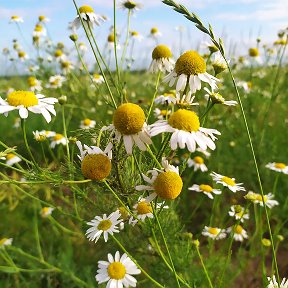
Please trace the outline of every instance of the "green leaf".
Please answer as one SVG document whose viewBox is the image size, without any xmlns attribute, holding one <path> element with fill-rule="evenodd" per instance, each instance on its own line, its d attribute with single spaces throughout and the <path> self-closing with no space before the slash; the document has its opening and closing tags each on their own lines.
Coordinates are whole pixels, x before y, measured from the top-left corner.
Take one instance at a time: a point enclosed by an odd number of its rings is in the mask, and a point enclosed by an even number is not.
<svg viewBox="0 0 288 288">
<path fill-rule="evenodd" d="M 204 27 L 200 25 L 196 24 L 196 27 L 203 32 L 209 35 L 210 35 L 208 30 Z"/>
</svg>

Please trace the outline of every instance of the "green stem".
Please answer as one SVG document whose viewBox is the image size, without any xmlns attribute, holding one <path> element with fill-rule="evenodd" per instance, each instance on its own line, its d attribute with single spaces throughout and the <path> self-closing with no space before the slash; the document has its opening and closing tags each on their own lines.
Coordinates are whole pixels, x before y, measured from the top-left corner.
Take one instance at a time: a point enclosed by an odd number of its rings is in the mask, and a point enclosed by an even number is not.
<svg viewBox="0 0 288 288">
<path fill-rule="evenodd" d="M 63 130 L 63 134 L 67 142 L 66 146 L 67 160 L 69 164 L 70 162 L 70 157 L 69 142 L 67 135 L 66 123 L 65 118 L 65 108 L 63 104 L 62 106 L 62 114 Z"/>
<path fill-rule="evenodd" d="M 126 37 L 124 45 L 122 55 L 121 57 L 121 61 L 120 65 L 122 71 L 123 69 L 123 64 L 125 59 L 127 47 L 128 45 L 129 39 L 130 25 L 131 11 L 132 10 L 128 9 L 127 22 L 127 28 Z"/>
<path fill-rule="evenodd" d="M 36 247 L 38 252 L 39 258 L 42 260 L 40 261 L 44 261 L 44 259 L 41 246 L 39 234 L 38 225 L 38 211 L 37 206 L 38 206 L 36 202 L 34 202 L 34 215 L 33 219 L 34 229 L 36 243 Z"/>
<path fill-rule="evenodd" d="M 113 25 L 114 32 L 114 52 L 116 68 L 117 75 L 118 81 L 118 85 L 120 82 L 120 71 L 118 63 L 117 50 L 117 41 L 116 24 L 116 0 L 113 0 Z"/>
</svg>

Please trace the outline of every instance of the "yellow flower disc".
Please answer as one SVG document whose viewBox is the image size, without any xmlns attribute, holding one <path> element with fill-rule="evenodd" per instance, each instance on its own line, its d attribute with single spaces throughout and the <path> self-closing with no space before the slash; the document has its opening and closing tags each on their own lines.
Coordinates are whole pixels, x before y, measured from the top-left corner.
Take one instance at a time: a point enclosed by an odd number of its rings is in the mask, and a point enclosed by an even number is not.
<svg viewBox="0 0 288 288">
<path fill-rule="evenodd" d="M 150 32 L 151 34 L 155 34 L 158 33 L 158 29 L 156 27 L 152 27 L 154 28 L 151 28 Z"/>
<path fill-rule="evenodd" d="M 198 156 L 197 156 L 193 158 L 194 162 L 198 164 L 204 164 L 204 159 L 202 157 Z"/>
<path fill-rule="evenodd" d="M 111 43 L 112 41 L 114 44 L 114 35 L 112 34 L 110 34 L 107 39 L 107 41 Z"/>
<path fill-rule="evenodd" d="M 87 5 L 83 5 L 85 6 L 81 6 L 79 9 L 79 12 L 82 13 L 94 13 L 94 11 L 92 7 Z"/>
<path fill-rule="evenodd" d="M 198 131 L 200 127 L 200 123 L 199 118 L 196 114 L 195 112 L 183 109 L 179 109 L 171 115 L 168 121 L 168 124 L 174 128 L 179 130 L 183 130 L 189 132 L 194 132 Z"/>
<path fill-rule="evenodd" d="M 23 105 L 25 108 L 37 105 L 38 104 L 38 100 L 34 92 L 30 91 L 12 91 L 7 97 L 7 101 L 9 105 L 17 107 L 18 106 Z"/>
<path fill-rule="evenodd" d="M 250 48 L 249 51 L 249 56 L 251 57 L 255 57 L 259 56 L 259 52 L 258 48 Z"/>
<path fill-rule="evenodd" d="M 91 120 L 87 118 L 83 120 L 84 127 L 85 126 L 89 126 L 91 124 Z"/>
<path fill-rule="evenodd" d="M 55 51 L 54 55 L 56 58 L 62 56 L 63 54 L 62 50 L 59 49 Z"/>
<path fill-rule="evenodd" d="M 241 225 L 237 225 L 234 229 L 235 233 L 237 234 L 241 234 L 243 230 L 243 227 Z"/>
<path fill-rule="evenodd" d="M 100 221 L 100 222 L 97 227 L 98 230 L 107 231 L 112 226 L 112 222 L 108 219 L 106 220 L 104 220 Z"/>
<path fill-rule="evenodd" d="M 234 180 L 226 176 L 224 176 L 221 178 L 221 182 L 222 181 L 228 185 L 231 186 L 235 186 L 236 184 Z"/>
<path fill-rule="evenodd" d="M 123 4 L 125 8 L 130 9 L 134 9 L 136 7 L 136 3 L 132 1 L 125 1 L 127 2 L 123 2 L 125 3 Z"/>
<path fill-rule="evenodd" d="M 141 215 L 145 214 L 152 213 L 152 208 L 150 203 L 145 201 L 142 201 L 138 203 L 137 206 L 137 214 Z"/>
<path fill-rule="evenodd" d="M 82 161 L 81 165 L 81 169 L 84 176 L 89 179 L 94 180 L 102 180 L 106 178 L 110 173 L 112 167 L 110 159 L 105 155 L 101 154 L 87 154 Z"/>
<path fill-rule="evenodd" d="M 191 75 L 195 75 L 202 74 L 206 72 L 206 63 L 204 59 L 196 51 L 190 50 L 181 55 L 177 60 L 175 66 L 175 72 L 176 72 L 178 76 L 182 74 L 184 74 L 188 76 Z"/>
<path fill-rule="evenodd" d="M 180 176 L 175 172 L 171 171 L 166 171 L 168 172 L 163 172 L 158 175 L 153 184 L 156 194 L 160 197 L 164 199 L 168 199 L 171 200 L 176 198 L 181 192 L 183 186 L 183 182 Z"/>
<path fill-rule="evenodd" d="M 126 269 L 124 265 L 120 262 L 114 262 L 110 264 L 109 265 L 107 269 L 108 274 L 111 279 L 119 280 L 124 278 L 126 273 Z"/>
<path fill-rule="evenodd" d="M 275 168 L 282 169 L 286 168 L 286 165 L 283 163 L 275 163 L 274 167 L 275 165 Z"/>
<path fill-rule="evenodd" d="M 115 127 L 121 134 L 128 135 L 135 134 L 141 131 L 145 121 L 145 116 L 144 112 L 141 107 L 135 104 L 130 103 L 126 103 L 121 105 L 115 110 L 113 117 L 113 123 Z"/>
<path fill-rule="evenodd" d="M 199 186 L 200 190 L 204 191 L 205 192 L 210 193 L 214 190 L 213 189 L 210 185 L 202 184 L 200 185 Z"/>
<path fill-rule="evenodd" d="M 210 227 L 209 229 L 208 227 L 208 232 L 213 235 L 216 235 L 220 233 L 217 231 L 220 231 L 216 228 Z"/>
<path fill-rule="evenodd" d="M 165 45 L 159 45 L 155 47 L 152 53 L 152 59 L 156 59 L 157 61 L 157 59 L 166 58 L 170 58 L 172 57 L 172 53 L 170 49 Z"/>
</svg>

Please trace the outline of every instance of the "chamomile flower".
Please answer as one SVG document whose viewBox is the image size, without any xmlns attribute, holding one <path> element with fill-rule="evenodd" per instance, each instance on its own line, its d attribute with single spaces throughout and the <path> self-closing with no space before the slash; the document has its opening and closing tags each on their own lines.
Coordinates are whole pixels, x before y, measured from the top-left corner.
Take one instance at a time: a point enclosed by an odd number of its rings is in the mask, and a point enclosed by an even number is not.
<svg viewBox="0 0 288 288">
<path fill-rule="evenodd" d="M 102 217 L 98 216 L 97 216 L 89 222 L 88 221 L 86 225 L 93 226 L 87 230 L 85 234 L 86 234 L 89 241 L 95 241 L 95 244 L 99 239 L 100 237 L 103 233 L 104 241 L 107 242 L 108 240 L 108 236 L 109 234 L 113 235 L 115 233 L 119 233 L 119 229 L 118 225 L 123 221 L 121 218 L 121 214 L 118 209 L 117 211 L 113 212 L 108 216 L 105 213 Z"/>
<path fill-rule="evenodd" d="M 44 23 L 50 22 L 50 19 L 43 15 L 41 15 L 38 17 L 38 21 Z"/>
<path fill-rule="evenodd" d="M 274 171 L 279 172 L 286 174 L 288 174 L 288 166 L 285 164 L 284 163 L 272 162 L 273 163 L 268 163 L 265 167 Z"/>
<path fill-rule="evenodd" d="M 222 134 L 215 129 L 211 129 L 200 127 L 200 123 L 199 118 L 195 112 L 183 109 L 179 109 L 170 116 L 168 120 L 159 120 L 150 126 L 150 134 L 152 137 L 161 133 L 168 132 L 173 133 L 170 141 L 170 145 L 172 150 L 176 150 L 179 146 L 182 150 L 186 145 L 190 152 L 194 152 L 197 146 L 205 150 L 209 148 L 213 151 L 216 147 L 214 141 L 218 138 L 213 134 L 220 135 Z"/>
<path fill-rule="evenodd" d="M 154 115 L 158 118 L 156 119 L 162 120 L 167 118 L 171 113 L 171 111 L 166 109 L 162 110 L 158 109 L 160 108 L 155 108 L 154 111 Z"/>
<path fill-rule="evenodd" d="M 43 131 L 39 131 L 39 133 L 44 135 L 48 138 L 54 137 L 56 134 L 56 132 L 47 130 L 41 130 Z"/>
<path fill-rule="evenodd" d="M 55 98 L 49 97 L 45 98 L 45 96 L 41 94 L 36 94 L 31 91 L 13 91 L 8 95 L 6 100 L 3 100 L 0 96 L 0 114 L 7 116 L 9 111 L 15 110 L 19 110 L 19 116 L 23 119 L 27 119 L 29 111 L 36 114 L 42 114 L 45 119 L 48 123 L 51 121 L 51 117 L 50 113 L 56 116 L 56 112 L 53 105 L 59 101 Z"/>
<path fill-rule="evenodd" d="M 204 90 L 208 93 L 205 96 L 206 99 L 208 100 L 210 98 L 212 102 L 212 103 L 217 104 L 222 104 L 228 106 L 234 106 L 238 104 L 238 102 L 233 100 L 230 100 L 226 101 L 223 96 L 219 93 L 212 90 L 211 91 L 206 87 L 204 87 Z"/>
<path fill-rule="evenodd" d="M 114 49 L 115 41 L 114 43 L 115 36 L 114 38 L 114 33 L 112 33 L 108 35 L 107 40 L 107 44 L 108 50 L 113 51 Z M 116 48 L 117 50 L 121 49 L 121 48 L 120 44 L 116 42 Z"/>
<path fill-rule="evenodd" d="M 218 240 L 226 238 L 226 234 L 224 229 L 222 229 L 215 227 L 211 227 L 205 226 L 205 227 L 202 232 L 202 235 L 210 238 L 214 240 Z"/>
<path fill-rule="evenodd" d="M 179 174 L 179 168 L 172 165 L 169 165 L 167 160 L 163 158 L 162 163 L 163 169 L 159 170 L 159 169 L 150 170 L 146 173 L 152 177 L 150 178 L 142 173 L 143 178 L 149 185 L 139 185 L 134 188 L 138 191 L 147 190 L 153 192 L 145 199 L 149 202 L 156 198 L 158 196 L 163 199 L 172 200 L 179 196 L 182 190 L 183 182 Z"/>
<path fill-rule="evenodd" d="M 81 129 L 87 129 L 94 128 L 96 124 L 96 121 L 94 120 L 88 119 L 90 118 L 85 118 L 85 119 L 81 121 L 80 126 Z"/>
<path fill-rule="evenodd" d="M 248 81 L 248 82 L 243 81 L 239 81 L 237 84 L 237 86 L 242 87 L 246 93 L 247 93 L 251 92 L 252 88 L 252 82 Z"/>
<path fill-rule="evenodd" d="M 57 49 L 54 53 L 55 60 L 59 62 L 64 61 L 65 61 L 67 56 L 65 54 L 61 49 Z"/>
<path fill-rule="evenodd" d="M 213 194 L 219 195 L 220 193 L 221 195 L 221 190 L 217 189 L 215 189 L 209 185 L 208 184 L 204 184 L 196 185 L 198 184 L 193 184 L 192 186 L 187 189 L 190 190 L 198 192 L 201 192 L 208 196 L 210 199 L 214 199 Z"/>
<path fill-rule="evenodd" d="M 112 145 L 110 142 L 103 152 L 99 147 L 93 146 L 90 147 L 84 144 L 83 148 L 80 141 L 77 141 L 76 144 L 80 151 L 80 155 L 77 155 L 81 161 L 81 167 L 82 173 L 87 179 L 96 180 L 100 181 L 108 177 L 111 171 L 112 167 L 111 163 L 112 155 Z"/>
<path fill-rule="evenodd" d="M 232 233 L 233 230 L 233 239 L 236 241 L 242 242 L 245 240 L 243 239 L 248 239 L 248 235 L 246 230 L 244 230 L 244 228 L 240 225 L 237 225 L 227 228 L 227 233 Z"/>
<path fill-rule="evenodd" d="M 190 90 L 193 93 L 201 89 L 201 81 L 208 83 L 212 89 L 218 88 L 216 82 L 220 81 L 215 77 L 211 75 L 206 72 L 206 62 L 196 51 L 190 50 L 181 55 L 177 60 L 175 64 L 175 68 L 168 75 L 164 77 L 163 81 L 168 83 L 172 87 L 177 79 L 176 91 L 183 91 L 188 82 Z"/>
<path fill-rule="evenodd" d="M 37 131 L 33 131 L 33 135 L 35 140 L 38 142 L 42 142 L 46 140 L 47 138 L 46 133 L 44 131 L 40 131 L 36 130 Z"/>
<path fill-rule="evenodd" d="M 25 70 L 31 73 L 38 71 L 40 68 L 38 65 L 32 65 L 30 66 Z"/>
<path fill-rule="evenodd" d="M 141 42 L 143 38 L 143 36 L 136 31 L 130 31 L 130 33 L 131 39 L 135 40 L 139 40 L 137 41 Z"/>
<path fill-rule="evenodd" d="M 142 5 L 133 1 L 125 1 L 125 0 L 121 2 L 120 7 L 121 8 L 124 10 L 126 10 L 126 9 L 132 12 L 132 13 L 138 10 L 142 7 Z"/>
<path fill-rule="evenodd" d="M 58 145 L 63 144 L 61 145 L 65 146 L 69 143 L 68 142 L 67 138 L 63 135 L 59 133 L 57 133 L 49 139 L 51 139 L 50 147 L 55 149 L 56 145 Z"/>
<path fill-rule="evenodd" d="M 85 52 L 88 50 L 88 49 L 85 43 L 81 42 L 78 44 L 78 46 L 80 51 Z"/>
<path fill-rule="evenodd" d="M 142 273 L 137 267 L 133 261 L 124 253 L 121 257 L 119 251 L 117 251 L 114 258 L 111 254 L 108 254 L 108 261 L 98 261 L 98 267 L 97 274 L 95 277 L 99 285 L 108 281 L 106 288 L 114 288 L 127 287 L 125 288 L 132 287 L 136 287 L 137 281 L 132 275 L 136 275 Z"/>
<path fill-rule="evenodd" d="M 201 47 L 204 48 L 208 49 L 211 55 L 212 54 L 216 52 L 220 50 L 215 46 L 215 44 L 211 42 L 206 41 L 202 43 L 201 42 Z"/>
<path fill-rule="evenodd" d="M 181 107 L 192 106 L 196 106 L 200 104 L 196 102 L 195 103 L 193 102 L 195 98 L 195 96 L 192 96 L 192 92 L 190 90 L 189 92 L 181 96 L 181 95 L 178 91 L 176 94 L 176 104 Z"/>
<path fill-rule="evenodd" d="M 61 61 L 60 64 L 62 70 L 64 75 L 66 75 L 70 73 L 70 71 L 74 69 L 74 66 L 71 61 L 65 60 L 66 61 Z"/>
<path fill-rule="evenodd" d="M 115 132 L 115 140 L 119 142 L 123 138 L 124 145 L 126 150 L 127 154 L 131 155 L 134 143 L 140 150 L 144 151 L 147 149 L 146 144 L 150 145 L 152 142 L 149 135 L 145 121 L 145 116 L 144 112 L 141 107 L 135 104 L 131 103 L 126 103 L 121 105 L 114 111 L 113 118 L 113 124 L 107 127 L 101 128 L 104 130 L 110 130 L 114 134 Z"/>
<path fill-rule="evenodd" d="M 92 80 L 94 83 L 99 85 L 100 84 L 104 83 L 104 79 L 102 75 L 95 73 L 92 75 Z"/>
<path fill-rule="evenodd" d="M 164 104 L 168 105 L 172 103 L 172 104 L 176 104 L 177 98 L 176 100 L 176 95 L 174 90 L 172 90 L 156 97 L 154 101 L 156 104 L 160 104 L 164 105 Z"/>
<path fill-rule="evenodd" d="M 47 33 L 46 34 L 46 29 L 41 25 L 40 24 L 36 24 L 36 25 L 32 34 L 34 36 L 41 37 L 45 37 Z"/>
<path fill-rule="evenodd" d="M 248 53 L 249 56 L 251 61 L 255 63 L 261 63 L 260 53 L 258 48 L 254 47 L 253 48 L 249 48 Z"/>
<path fill-rule="evenodd" d="M 258 204 L 263 207 L 264 205 L 264 204 L 269 208 L 271 209 L 272 208 L 275 206 L 279 205 L 279 203 L 277 200 L 273 200 L 274 196 L 272 193 L 268 193 L 267 195 L 264 195 L 264 203 L 263 205 L 262 195 L 257 193 L 255 193 L 251 191 L 250 191 L 243 197 L 248 200 L 249 200 L 255 204 Z"/>
<path fill-rule="evenodd" d="M 228 211 L 229 216 L 233 217 L 236 219 L 234 220 L 239 220 L 243 223 L 245 220 L 249 219 L 249 213 L 247 209 L 245 212 L 245 208 L 239 205 L 234 205 L 232 206 L 231 207 L 229 213 Z"/>
<path fill-rule="evenodd" d="M 94 9 L 90 6 L 86 5 L 79 7 L 79 14 L 87 28 L 87 29 L 92 28 L 93 28 L 94 24 L 98 26 L 100 26 L 101 22 L 105 22 L 106 21 L 106 17 L 94 13 Z M 81 21 L 79 17 L 79 15 L 77 15 L 77 16 L 73 21 L 71 24 L 72 29 L 78 29 L 81 25 Z"/>
<path fill-rule="evenodd" d="M 212 63 L 213 70 L 214 68 L 215 75 L 217 75 L 224 71 L 228 69 L 227 63 L 226 62 L 220 52 L 216 53 L 215 52 Z"/>
<path fill-rule="evenodd" d="M 9 153 L 5 156 L 6 160 L 6 165 L 10 166 L 14 166 L 13 165 L 22 161 L 21 158 L 16 155 L 12 153 Z"/>
<path fill-rule="evenodd" d="M 155 39 L 156 39 L 162 36 L 162 34 L 158 29 L 157 27 L 153 27 L 152 29 L 151 27 L 150 33 L 150 37 L 154 38 Z"/>
<path fill-rule="evenodd" d="M 64 81 L 66 81 L 66 78 L 64 76 L 58 75 L 54 75 L 49 78 L 49 84 L 46 85 L 46 88 L 54 88 L 52 89 L 61 88 L 62 86 Z"/>
<path fill-rule="evenodd" d="M 19 23 L 23 23 L 24 21 L 22 17 L 16 15 L 12 15 L 14 16 L 11 16 L 10 21 L 9 23 L 13 23 L 14 22 Z"/>
<path fill-rule="evenodd" d="M 170 49 L 170 48 L 165 45 L 159 45 L 154 48 L 154 49 L 152 53 L 152 61 L 149 70 L 153 73 L 161 71 L 162 72 L 170 72 L 173 70 L 175 62 L 172 58 L 172 53 Z"/>
<path fill-rule="evenodd" d="M 19 58 L 21 62 L 23 62 L 28 59 L 29 59 L 29 57 L 27 53 L 23 51 L 18 51 L 18 58 Z"/>
<path fill-rule="evenodd" d="M 194 171 L 201 170 L 201 172 L 205 172 L 209 170 L 208 169 L 204 162 L 204 159 L 200 156 L 195 156 L 193 159 L 189 158 L 187 162 L 188 167 L 193 167 L 194 169 Z"/>
<path fill-rule="evenodd" d="M 29 87 L 31 91 L 41 91 L 43 89 L 41 83 L 41 81 L 37 79 L 35 78 L 37 77 L 30 76 L 27 80 Z"/>
<path fill-rule="evenodd" d="M 2 248 L 2 250 L 5 246 L 9 246 L 12 245 L 13 239 L 14 238 L 2 238 L 0 241 L 0 248 Z"/>
<path fill-rule="evenodd" d="M 43 207 L 40 212 L 41 217 L 46 218 L 51 215 L 54 209 L 55 208 L 49 207 Z"/>
<path fill-rule="evenodd" d="M 210 175 L 216 183 L 222 184 L 223 186 L 228 188 L 231 191 L 235 193 L 235 192 L 240 191 L 246 191 L 244 187 L 241 185 L 244 183 L 237 183 L 235 182 L 235 178 L 232 178 L 212 172 Z"/>
<path fill-rule="evenodd" d="M 266 287 L 269 288 L 288 288 L 288 279 L 284 278 L 282 279 L 281 283 L 278 283 L 277 279 L 276 278 L 274 274 L 272 277 L 273 278 L 267 277 L 267 279 L 269 282 L 268 286 Z"/>
</svg>

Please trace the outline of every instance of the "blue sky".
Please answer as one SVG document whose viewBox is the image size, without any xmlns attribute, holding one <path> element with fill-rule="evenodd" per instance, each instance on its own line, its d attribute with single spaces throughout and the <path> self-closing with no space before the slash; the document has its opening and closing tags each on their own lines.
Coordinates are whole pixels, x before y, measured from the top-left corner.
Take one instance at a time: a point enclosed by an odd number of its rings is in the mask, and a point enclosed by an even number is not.
<svg viewBox="0 0 288 288">
<path fill-rule="evenodd" d="M 275 40 L 278 30 L 288 26 L 288 0 L 203 0 L 199 1 L 183 0 L 178 2 L 184 4 L 189 10 L 198 14 L 204 23 L 211 22 L 216 35 L 223 37 L 227 48 L 236 46 L 239 55 L 255 44 L 255 38 L 260 37 L 264 43 L 270 43 Z M 31 41 L 31 34 L 36 23 L 38 15 L 44 15 L 52 19 L 47 28 L 54 42 L 62 41 L 68 45 L 72 44 L 68 37 L 70 33 L 67 28 L 68 24 L 75 16 L 75 10 L 72 0 L 15 0 L 5 1 L 1 0 L 0 5 L 0 26 L 1 32 L 0 49 L 11 46 L 12 39 L 17 38 L 22 41 L 15 23 L 9 24 L 10 16 L 16 14 L 24 18 L 21 28 L 27 41 Z M 131 18 L 131 30 L 136 30 L 144 36 L 148 35 L 151 28 L 155 26 L 164 34 L 159 41 L 179 51 L 179 34 L 175 29 L 176 25 L 186 27 L 183 36 L 183 44 L 185 49 L 195 49 L 204 38 L 202 34 L 185 18 L 157 0 L 138 1 L 144 7 Z M 113 0 L 77 0 L 79 6 L 86 4 L 92 6 L 96 13 L 107 15 L 111 20 L 95 30 L 96 37 L 102 47 L 107 38 L 109 28 L 112 24 L 113 14 L 112 15 Z M 143 46 L 150 53 L 155 44 L 151 39 L 146 39 L 136 45 L 136 52 L 143 51 Z M 119 9 L 117 14 L 119 32 L 124 30 L 127 12 Z M 79 31 L 79 36 L 84 38 L 83 32 Z"/>
</svg>

